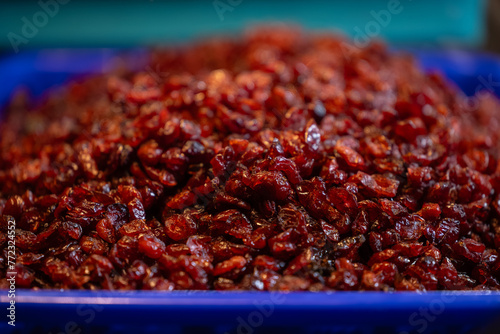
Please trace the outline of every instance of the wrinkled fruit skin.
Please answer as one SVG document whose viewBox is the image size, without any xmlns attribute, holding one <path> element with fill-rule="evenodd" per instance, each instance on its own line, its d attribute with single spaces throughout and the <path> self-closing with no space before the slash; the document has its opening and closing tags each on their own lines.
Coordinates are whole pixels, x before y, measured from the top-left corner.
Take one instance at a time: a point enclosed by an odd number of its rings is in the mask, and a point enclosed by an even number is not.
<svg viewBox="0 0 500 334">
<path fill-rule="evenodd" d="M 69 84 L 63 94 L 51 97 L 36 110 L 30 110 L 21 99 L 13 101 L 0 128 L 0 288 L 6 289 L 8 220 L 16 220 L 17 285 L 23 288 L 149 290 L 278 290 L 282 291 L 367 290 L 498 290 L 500 286 L 500 141 L 500 105 L 492 96 L 478 95 L 471 104 L 437 75 L 426 75 L 419 71 L 408 56 L 390 54 L 379 42 L 360 49 L 337 36 L 307 35 L 295 29 L 274 27 L 252 30 L 236 41 L 221 39 L 184 48 L 154 51 L 147 71 L 96 77 Z"/>
</svg>

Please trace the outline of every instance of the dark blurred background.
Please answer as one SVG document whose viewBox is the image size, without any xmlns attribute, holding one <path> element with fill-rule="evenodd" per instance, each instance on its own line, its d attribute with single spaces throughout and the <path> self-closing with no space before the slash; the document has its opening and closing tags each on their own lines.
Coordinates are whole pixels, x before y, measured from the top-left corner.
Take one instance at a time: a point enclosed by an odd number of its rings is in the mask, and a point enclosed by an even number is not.
<svg viewBox="0 0 500 334">
<path fill-rule="evenodd" d="M 491 51 L 498 53 L 500 53 L 500 0 L 490 0 L 488 4 L 487 13 L 488 13 L 487 20 L 487 37 L 486 48 Z"/>
<path fill-rule="evenodd" d="M 0 1 L 0 103 L 0 107 L 6 103 L 20 87 L 25 87 L 33 96 L 37 96 L 53 85 L 59 84 L 78 74 L 107 71 L 109 62 L 113 60 L 118 50 L 162 44 L 174 44 L 221 34 L 236 35 L 249 26 L 272 22 L 299 25 L 308 30 L 336 31 L 353 38 L 357 46 L 363 46 L 372 38 L 386 40 L 394 49 L 404 49 L 414 53 L 425 70 L 438 68 L 470 95 L 481 89 L 487 89 L 498 94 L 500 89 L 500 64 L 498 56 L 491 56 L 490 52 L 500 52 L 500 0 L 358 0 L 354 1 L 336 0 L 285 1 L 269 0 L 202 0 L 180 1 L 156 0 L 103 1 L 65 0 L 44 0 L 22 1 Z"/>
<path fill-rule="evenodd" d="M 21 1 L 0 1 L 0 48 L 5 51 L 14 50 L 12 40 L 20 36 L 19 50 L 41 47 L 69 47 L 96 46 L 100 47 L 145 45 L 176 41 L 218 33 L 235 33 L 249 24 L 264 22 L 293 22 L 310 29 L 339 30 L 352 37 L 364 35 L 383 38 L 396 45 L 455 46 L 474 48 L 483 46 L 486 42 L 487 12 L 492 19 L 494 14 L 500 15 L 498 1 L 487 10 L 487 0 L 358 0 L 354 1 L 334 0 L 306 1 L 291 0 L 285 1 L 255 0 L 203 0 L 181 1 L 149 0 L 105 1 L 57 0 Z M 36 29 L 22 28 L 31 24 Z M 493 28 L 499 23 L 487 25 Z M 389 11 L 390 17 L 384 16 Z M 395 8 L 391 13 L 389 7 Z"/>
</svg>

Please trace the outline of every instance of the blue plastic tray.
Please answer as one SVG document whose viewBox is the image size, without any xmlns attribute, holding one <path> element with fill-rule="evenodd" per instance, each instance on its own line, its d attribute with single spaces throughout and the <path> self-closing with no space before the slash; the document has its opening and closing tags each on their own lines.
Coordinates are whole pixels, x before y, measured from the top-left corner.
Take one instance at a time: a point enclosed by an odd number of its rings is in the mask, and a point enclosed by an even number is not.
<svg viewBox="0 0 500 334">
<path fill-rule="evenodd" d="M 375 293 L 369 292 L 347 293 L 257 293 L 181 292 L 168 293 L 152 292 L 29 291 L 16 291 L 16 327 L 7 326 L 6 309 L 8 300 L 6 291 L 0 291 L 3 314 L 0 318 L 0 333 L 157 333 L 277 333 L 281 332 L 317 334 L 342 333 L 500 333 L 500 293 L 463 293 L 449 292 L 427 293 Z M 107 66 L 120 50 L 56 50 L 32 52 L 0 58 L 0 106 L 6 103 L 14 91 L 21 86 L 26 87 L 35 98 L 41 96 L 48 88 L 65 82 L 71 78 L 106 71 Z M 469 95 L 481 90 L 488 90 L 500 96 L 500 60 L 492 56 L 453 51 L 444 52 L 412 50 L 425 69 L 441 71 Z M 144 51 L 127 51 L 136 66 L 144 68 Z"/>
<path fill-rule="evenodd" d="M 279 332 L 298 333 L 468 333 L 474 330 L 478 333 L 499 333 L 500 323 L 500 293 L 459 293 L 455 292 L 419 293 L 338 292 L 330 293 L 269 293 L 175 292 L 171 293 L 149 292 L 19 291 L 17 295 L 16 329 L 23 333 L 102 333 L 154 333 L 275 333 Z M 0 333 L 14 333 L 4 319 L 0 325 Z M 4 304 L 7 300 L 6 293 L 2 292 L 0 299 Z"/>
<path fill-rule="evenodd" d="M 49 50 L 23 52 L 19 54 L 8 54 L 0 57 L 0 109 L 8 102 L 14 92 L 21 88 L 25 88 L 36 98 L 43 94 L 48 88 L 61 84 L 72 78 L 95 73 L 102 73 L 108 70 L 118 54 L 125 56 L 136 69 L 146 69 L 146 52 L 142 50 L 92 49 L 54 49 Z M 500 96 L 500 58 L 496 56 L 455 50 L 448 51 L 420 50 L 405 50 L 413 53 L 425 71 L 437 70 L 441 72 L 459 87 L 468 95 L 473 95 L 477 92 L 486 90 Z"/>
</svg>

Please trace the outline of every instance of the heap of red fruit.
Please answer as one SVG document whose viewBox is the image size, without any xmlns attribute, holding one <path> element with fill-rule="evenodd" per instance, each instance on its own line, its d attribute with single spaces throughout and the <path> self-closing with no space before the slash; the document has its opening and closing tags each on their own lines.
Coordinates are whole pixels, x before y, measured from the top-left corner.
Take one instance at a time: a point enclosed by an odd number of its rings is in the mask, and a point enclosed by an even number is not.
<svg viewBox="0 0 500 334">
<path fill-rule="evenodd" d="M 18 288 L 173 290 L 177 289 L 250 290 L 496 290 L 500 288 L 500 106 L 492 96 L 463 97 L 439 76 L 422 74 L 409 56 L 393 55 L 379 42 L 361 49 L 337 36 L 306 34 L 291 28 L 264 28 L 249 32 L 239 40 L 223 39 L 152 52 L 150 63 L 143 72 L 102 76 L 69 85 L 65 93 L 54 95 L 34 111 L 14 102 L 0 130 L 0 267 L 1 287 L 6 288 L 8 224 L 15 220 Z"/>
</svg>

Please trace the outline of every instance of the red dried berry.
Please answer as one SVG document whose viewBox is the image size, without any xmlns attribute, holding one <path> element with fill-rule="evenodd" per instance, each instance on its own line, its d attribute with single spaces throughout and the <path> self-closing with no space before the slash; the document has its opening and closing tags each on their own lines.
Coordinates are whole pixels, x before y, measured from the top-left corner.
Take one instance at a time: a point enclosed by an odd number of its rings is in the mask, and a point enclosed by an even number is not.
<svg viewBox="0 0 500 334">
<path fill-rule="evenodd" d="M 161 255 L 165 253 L 165 244 L 155 236 L 147 235 L 141 235 L 138 239 L 138 250 L 145 255 L 150 258 L 154 259 L 158 259 Z"/>
<path fill-rule="evenodd" d="M 197 228 L 196 224 L 191 217 L 187 216 L 179 215 L 174 215 L 166 219 L 165 224 L 165 232 L 169 238 L 175 241 L 185 240 L 190 236 L 196 233 Z"/>
</svg>

